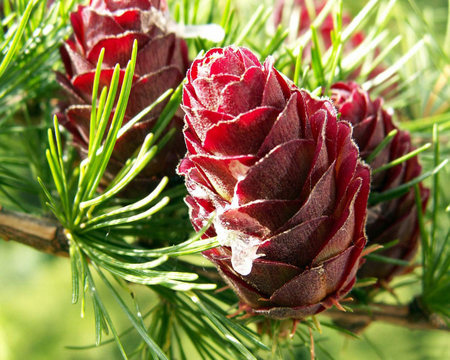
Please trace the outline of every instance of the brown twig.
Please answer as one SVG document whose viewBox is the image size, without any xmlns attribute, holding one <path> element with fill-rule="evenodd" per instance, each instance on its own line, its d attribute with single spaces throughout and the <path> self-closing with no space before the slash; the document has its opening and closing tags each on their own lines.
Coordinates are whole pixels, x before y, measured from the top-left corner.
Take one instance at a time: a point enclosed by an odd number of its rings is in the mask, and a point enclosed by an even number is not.
<svg viewBox="0 0 450 360">
<path fill-rule="evenodd" d="M 11 240 L 30 246 L 40 251 L 54 255 L 67 257 L 69 246 L 67 239 L 64 234 L 64 229 L 54 220 L 32 216 L 27 214 L 10 211 L 3 209 L 0 204 L 0 237 L 6 241 Z"/>
<path fill-rule="evenodd" d="M 359 328 L 363 328 L 373 321 L 383 322 L 404 327 L 411 329 L 422 330 L 449 330 L 445 323 L 433 315 L 429 316 L 419 308 L 416 300 L 409 305 L 404 305 L 400 306 L 384 304 L 372 304 L 370 310 L 356 309 L 354 307 L 353 312 L 343 312 L 333 308 L 326 311 L 324 314 L 347 328 Z"/>
<path fill-rule="evenodd" d="M 26 214 L 5 210 L 0 206 L 0 238 L 15 241 L 32 247 L 40 251 L 54 255 L 68 257 L 69 243 L 64 233 L 64 228 L 55 220 L 33 216 Z M 418 300 L 408 305 L 399 306 L 384 304 L 372 304 L 369 310 L 365 309 L 353 308 L 353 312 L 344 312 L 334 308 L 327 310 L 324 314 L 339 324 L 353 331 L 364 328 L 373 321 L 379 321 L 412 329 L 427 330 L 435 329 L 448 331 L 449 329 L 444 322 L 437 317 L 430 316 L 422 310 Z M 215 272 L 211 272 L 191 264 L 186 264 L 202 275 L 212 280 L 220 281 L 220 276 Z"/>
</svg>

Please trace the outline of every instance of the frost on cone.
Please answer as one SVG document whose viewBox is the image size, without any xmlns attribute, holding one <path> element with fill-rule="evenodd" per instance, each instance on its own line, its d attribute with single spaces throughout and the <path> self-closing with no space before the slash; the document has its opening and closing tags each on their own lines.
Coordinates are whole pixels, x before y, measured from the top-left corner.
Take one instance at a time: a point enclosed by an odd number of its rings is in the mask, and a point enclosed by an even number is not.
<svg viewBox="0 0 450 360">
<path fill-rule="evenodd" d="M 71 133 L 82 154 L 86 154 L 89 142 L 89 125 L 92 99 L 91 97 L 96 66 L 101 49 L 106 48 L 100 78 L 99 93 L 104 86 L 109 86 L 115 65 L 120 64 L 120 72 L 119 91 L 124 75 L 126 66 L 131 57 L 133 42 L 137 39 L 138 49 L 135 73 L 124 120 L 124 124 L 152 103 L 168 89 L 177 87 L 183 78 L 187 68 L 187 51 L 185 42 L 177 38 L 168 28 L 168 20 L 165 0 L 129 0 L 125 1 L 103 0 L 92 0 L 88 6 L 79 6 L 77 11 L 71 14 L 71 21 L 74 32 L 61 49 L 61 54 L 67 75 L 57 73 L 57 79 L 69 94 L 69 104 L 62 105 L 64 113 L 59 116 L 61 122 Z M 154 125 L 166 102 L 159 105 L 118 139 L 106 175 L 112 178 L 141 144 Z M 180 130 L 172 139 L 133 182 L 134 188 L 148 190 L 148 185 L 163 175 L 170 175 L 185 150 Z M 171 125 L 182 129 L 182 118 L 175 116 Z"/>
<path fill-rule="evenodd" d="M 416 252 L 419 242 L 419 227 L 415 202 L 414 188 L 411 188 L 406 194 L 401 197 L 390 200 L 369 207 L 366 230 L 367 236 L 369 242 L 383 245 L 393 241 L 398 240 L 396 245 L 380 252 L 381 255 L 395 259 L 410 260 Z M 391 116 L 383 107 L 383 101 L 380 97 L 373 101 L 369 98 L 369 94 L 353 82 L 343 83 L 335 83 L 331 88 L 332 98 L 338 110 L 341 114 L 341 119 L 350 122 L 353 126 L 353 138 L 359 147 L 362 159 L 366 159 L 383 140 L 390 131 L 398 128 L 393 124 Z M 418 161 L 418 157 L 416 156 L 399 165 L 373 175 L 371 187 L 371 191 L 382 192 L 394 188 L 415 178 L 420 175 L 422 169 Z M 370 164 L 373 170 L 398 158 L 414 150 L 410 136 L 407 131 L 399 131 L 393 139 L 378 155 Z M 405 268 L 397 265 L 379 262 L 367 261 L 358 273 L 358 277 L 375 277 L 381 280 L 388 281 L 395 275 L 404 272 Z M 422 209 L 424 212 L 430 191 L 420 184 L 420 188 L 422 203 Z"/>
<path fill-rule="evenodd" d="M 366 242 L 364 228 L 370 178 L 369 169 L 359 161 L 357 148 L 351 139 L 351 126 L 345 122 L 337 122 L 337 114 L 331 102 L 314 98 L 306 91 L 298 89 L 275 70 L 271 57 L 262 66 L 255 56 L 246 48 L 229 47 L 209 50 L 204 57 L 196 59 L 188 73 L 183 98 L 186 125 L 184 131 L 188 152 L 177 170 L 186 177 L 191 221 L 197 231 L 203 227 L 215 212 L 215 221 L 204 236 L 209 237 L 217 236 L 221 246 L 204 253 L 218 268 L 222 276 L 235 291 L 250 312 L 267 315 L 274 318 L 301 318 L 322 311 L 335 303 L 352 288 L 360 261 L 361 252 Z"/>
</svg>

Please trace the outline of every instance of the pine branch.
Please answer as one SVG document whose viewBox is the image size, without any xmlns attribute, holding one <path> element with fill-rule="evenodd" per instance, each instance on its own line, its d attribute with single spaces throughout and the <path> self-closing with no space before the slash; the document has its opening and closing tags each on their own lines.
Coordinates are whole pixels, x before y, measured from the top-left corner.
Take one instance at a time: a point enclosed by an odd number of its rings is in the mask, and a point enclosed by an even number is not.
<svg viewBox="0 0 450 360">
<path fill-rule="evenodd" d="M 420 307 L 417 300 L 408 305 L 391 305 L 379 303 L 371 305 L 371 310 L 353 308 L 351 312 L 344 312 L 334 308 L 328 310 L 323 314 L 329 317 L 348 328 L 361 328 L 361 324 L 364 327 L 373 321 L 377 321 L 408 328 L 412 330 L 440 330 L 449 331 L 449 329 L 442 320 L 432 314 L 430 315 L 424 312 Z"/>
<path fill-rule="evenodd" d="M 34 248 L 39 251 L 54 255 L 67 257 L 69 255 L 68 251 L 69 247 L 68 241 L 64 234 L 64 229 L 59 223 L 51 219 L 40 218 L 23 213 L 9 211 L 4 209 L 0 206 L 0 236 L 5 240 L 12 240 Z"/>
</svg>

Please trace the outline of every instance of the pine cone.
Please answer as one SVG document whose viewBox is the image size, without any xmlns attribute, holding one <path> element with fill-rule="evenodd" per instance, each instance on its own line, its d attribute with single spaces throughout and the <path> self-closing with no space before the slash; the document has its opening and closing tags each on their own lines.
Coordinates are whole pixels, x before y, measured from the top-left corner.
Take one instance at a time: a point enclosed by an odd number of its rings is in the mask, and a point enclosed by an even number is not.
<svg viewBox="0 0 450 360">
<path fill-rule="evenodd" d="M 182 80 L 187 68 L 187 49 L 184 40 L 179 39 L 168 28 L 167 6 L 164 0 L 132 0 L 124 1 L 102 0 L 92 0 L 88 6 L 79 6 L 77 11 L 71 14 L 71 22 L 75 33 L 61 48 L 61 54 L 67 75 L 57 73 L 57 79 L 69 94 L 69 104 L 62 105 L 64 111 L 59 117 L 62 124 L 72 133 L 74 141 L 83 156 L 87 153 L 89 141 L 89 127 L 94 76 L 96 66 L 101 49 L 105 47 L 105 52 L 100 79 L 100 91 L 103 86 L 109 86 L 115 65 L 120 64 L 120 75 L 119 90 L 124 76 L 126 66 L 131 57 L 133 42 L 137 39 L 138 49 L 136 67 L 128 104 L 124 120 L 124 124 L 153 102 L 168 89 L 177 87 Z M 176 165 L 185 151 L 181 132 L 182 118 L 176 115 L 170 125 L 180 130 L 132 183 L 133 193 L 151 190 L 154 181 L 165 175 L 174 175 Z M 142 143 L 145 137 L 152 129 L 166 103 L 164 102 L 156 107 L 122 136 L 118 140 L 107 169 L 106 180 L 111 180 Z"/>
<path fill-rule="evenodd" d="M 383 245 L 395 240 L 399 241 L 396 245 L 380 252 L 382 256 L 409 261 L 416 253 L 419 242 L 419 227 L 415 202 L 414 188 L 411 188 L 408 193 L 398 198 L 380 203 L 369 207 L 366 230 L 369 243 L 377 243 Z M 369 94 L 353 82 L 338 82 L 331 87 L 331 97 L 341 115 L 341 119 L 350 122 L 353 126 L 353 139 L 359 147 L 362 159 L 366 159 L 391 131 L 398 128 L 393 124 L 391 115 L 383 107 L 383 101 L 381 97 L 371 101 Z M 383 192 L 396 187 L 413 179 L 420 175 L 422 169 L 418 161 L 418 157 L 416 156 L 401 164 L 376 174 L 372 177 L 371 191 L 378 192 Z M 405 131 L 399 131 L 390 144 L 386 146 L 370 164 L 373 170 L 398 158 L 414 150 L 409 133 Z M 394 275 L 403 273 L 406 268 L 396 265 L 371 261 L 367 261 L 357 275 L 363 277 L 375 277 L 386 282 L 391 280 Z M 420 185 L 422 204 L 422 211 L 425 211 L 426 205 L 429 195 L 429 190 Z"/>
<path fill-rule="evenodd" d="M 188 151 L 179 168 L 179 172 L 186 176 L 191 221 L 196 230 L 202 228 L 215 211 L 215 221 L 204 236 L 209 237 L 217 236 L 222 246 L 203 253 L 218 267 L 221 275 L 235 291 L 249 312 L 276 318 L 300 318 L 317 313 L 333 305 L 352 288 L 365 240 L 364 227 L 370 178 L 369 169 L 359 161 L 357 148 L 351 139 L 351 127 L 347 122 L 337 122 L 337 114 L 331 102 L 312 97 L 307 91 L 298 89 L 275 70 L 271 57 L 262 65 L 250 51 L 244 48 L 229 47 L 224 49 L 212 49 L 203 57 L 195 60 L 187 75 L 188 81 L 184 88 L 183 101 L 186 125 L 184 133 Z"/>
</svg>

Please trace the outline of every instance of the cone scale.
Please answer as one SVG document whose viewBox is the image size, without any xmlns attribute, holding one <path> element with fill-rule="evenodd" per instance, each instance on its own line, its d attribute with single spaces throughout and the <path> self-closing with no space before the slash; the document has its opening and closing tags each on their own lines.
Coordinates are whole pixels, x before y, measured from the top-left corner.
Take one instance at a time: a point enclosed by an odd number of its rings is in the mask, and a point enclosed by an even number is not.
<svg viewBox="0 0 450 360">
<path fill-rule="evenodd" d="M 364 91 L 359 85 L 353 82 L 338 82 L 331 87 L 331 97 L 341 115 L 341 119 L 350 122 L 353 127 L 353 137 L 360 150 L 362 159 L 366 159 L 393 129 L 399 131 L 387 146 L 371 161 L 370 166 L 375 169 L 399 158 L 414 150 L 409 133 L 401 130 L 393 123 L 391 114 L 383 108 L 383 98 L 378 98 L 372 101 L 368 92 Z M 379 254 L 389 258 L 410 261 L 416 253 L 419 243 L 419 226 L 415 201 L 414 189 L 412 187 L 405 195 L 369 207 L 366 229 L 369 244 L 376 244 L 385 245 L 392 242 L 397 241 L 395 245 L 379 252 Z M 371 191 L 382 192 L 392 189 L 413 179 L 420 175 L 422 168 L 416 156 L 394 167 L 374 174 L 372 178 Z M 409 270 L 403 266 L 393 264 L 371 261 L 367 261 L 358 273 L 358 277 L 376 277 L 379 281 L 388 282 L 395 276 Z M 424 212 L 429 196 L 429 190 L 419 183 L 422 208 Z"/>
<path fill-rule="evenodd" d="M 126 65 L 130 59 L 134 41 L 138 42 L 138 50 L 135 71 L 128 104 L 124 119 L 124 124 L 154 102 L 167 90 L 176 88 L 184 77 L 188 65 L 186 44 L 171 31 L 165 0 L 132 0 L 124 1 L 102 0 L 91 0 L 88 6 L 80 6 L 70 17 L 74 33 L 61 48 L 61 56 L 66 70 L 65 74 L 57 73 L 57 79 L 68 95 L 67 102 L 60 104 L 61 111 L 58 115 L 60 122 L 71 132 L 75 144 L 83 157 L 86 156 L 89 142 L 89 127 L 92 99 L 92 91 L 96 66 L 101 49 L 105 49 L 100 78 L 100 89 L 110 84 L 115 65 L 120 65 L 119 89 L 124 76 Z M 179 129 L 171 140 L 132 182 L 132 193 L 139 194 L 152 189 L 156 181 L 166 175 L 174 175 L 174 169 L 185 151 L 181 133 L 182 123 L 182 116 L 180 111 L 174 117 L 169 127 Z M 168 100 L 158 105 L 120 137 L 118 139 L 104 179 L 107 183 L 112 179 L 143 142 L 146 135 L 151 131 Z"/>
</svg>

